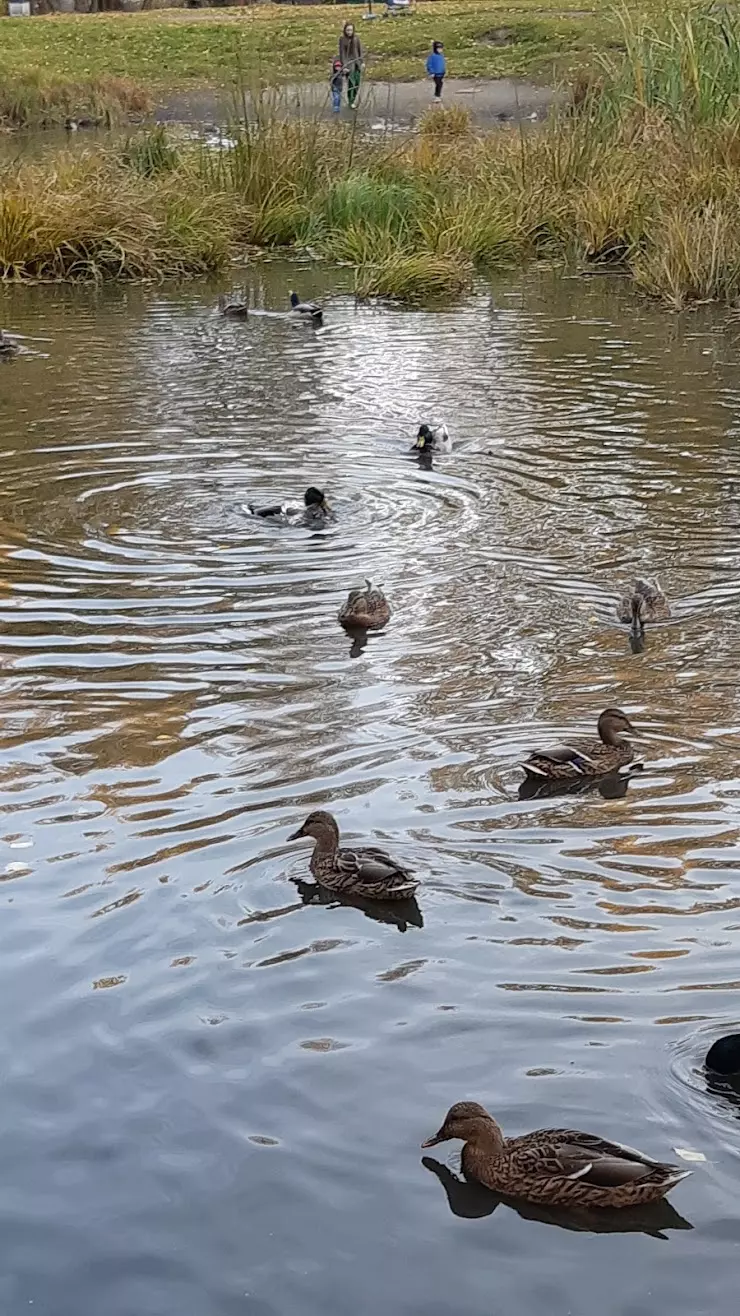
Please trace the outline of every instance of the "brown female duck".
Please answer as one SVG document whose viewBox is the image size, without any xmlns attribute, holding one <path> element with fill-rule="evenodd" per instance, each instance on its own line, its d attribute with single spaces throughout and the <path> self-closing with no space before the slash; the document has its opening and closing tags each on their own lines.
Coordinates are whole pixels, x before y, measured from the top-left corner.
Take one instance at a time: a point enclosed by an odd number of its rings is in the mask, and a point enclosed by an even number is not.
<svg viewBox="0 0 740 1316">
<path fill-rule="evenodd" d="M 287 839 L 294 840 L 308 835 L 316 841 L 309 867 L 316 880 L 327 889 L 368 899 L 399 900 L 411 898 L 419 885 L 409 872 L 380 849 L 368 846 L 351 849 L 339 846 L 339 829 L 334 816 L 322 809 L 311 813 L 299 829 Z"/>
<path fill-rule="evenodd" d="M 553 1205 L 603 1207 L 629 1207 L 656 1201 L 691 1173 L 671 1164 L 657 1162 L 636 1150 L 580 1131 L 565 1129 L 545 1129 L 512 1139 L 505 1138 L 498 1124 L 480 1104 L 473 1102 L 462 1102 L 451 1106 L 438 1133 L 421 1144 L 424 1149 L 450 1139 L 463 1139 L 462 1168 L 465 1175 L 504 1196 Z"/>
<path fill-rule="evenodd" d="M 656 578 L 650 579 L 637 578 L 632 594 L 623 596 L 617 606 L 617 615 L 622 623 L 632 625 L 633 629 L 643 630 L 645 622 L 663 621 L 671 617 L 670 606 Z"/>
<path fill-rule="evenodd" d="M 338 616 L 339 623 L 345 627 L 369 630 L 380 630 L 389 622 L 391 614 L 390 606 L 381 588 L 373 587 L 370 580 L 366 579 L 366 588 L 356 588 L 350 591 L 348 598 L 340 609 Z"/>
<path fill-rule="evenodd" d="M 569 738 L 565 743 L 536 748 L 521 765 L 528 777 L 547 778 L 558 780 L 575 780 L 579 778 L 602 776 L 630 763 L 635 757 L 634 749 L 621 733 L 628 732 L 635 733 L 635 729 L 624 712 L 615 708 L 608 708 L 600 714 L 597 725 L 598 739 L 578 737 Z"/>
</svg>

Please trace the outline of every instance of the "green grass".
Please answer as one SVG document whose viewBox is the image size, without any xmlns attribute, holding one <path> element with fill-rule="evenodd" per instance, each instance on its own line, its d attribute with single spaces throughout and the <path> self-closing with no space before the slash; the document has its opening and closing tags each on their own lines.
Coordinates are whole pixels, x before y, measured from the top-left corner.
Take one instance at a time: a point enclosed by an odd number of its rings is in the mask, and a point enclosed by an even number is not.
<svg viewBox="0 0 740 1316">
<path fill-rule="evenodd" d="M 612 6 L 604 0 L 559 0 L 550 6 L 538 0 L 520 0 L 514 7 L 499 0 L 437 0 L 419 4 L 416 14 L 364 24 L 361 5 L 313 7 L 260 5 L 219 11 L 161 10 L 136 14 L 56 15 L 3 24 L 0 70 L 6 77 L 35 67 L 49 76 L 77 79 L 109 74 L 140 80 L 153 87 L 179 87 L 198 84 L 227 86 L 237 63 L 248 78 L 258 76 L 270 82 L 325 79 L 343 22 L 352 19 L 368 49 L 368 75 L 381 80 L 424 77 L 423 64 L 432 37 L 445 41 L 451 76 L 472 77 L 532 74 L 543 77 L 587 60 L 619 37 Z M 511 35 L 507 44 L 492 44 L 488 34 L 503 29 Z M 657 0 L 644 0 L 643 8 L 657 12 Z"/>
</svg>

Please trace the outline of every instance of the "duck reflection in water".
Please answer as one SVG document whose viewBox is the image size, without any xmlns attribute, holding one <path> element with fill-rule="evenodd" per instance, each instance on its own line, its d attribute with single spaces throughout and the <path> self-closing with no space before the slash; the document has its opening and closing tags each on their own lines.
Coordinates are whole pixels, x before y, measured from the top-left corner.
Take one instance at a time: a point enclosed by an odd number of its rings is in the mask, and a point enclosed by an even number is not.
<svg viewBox="0 0 740 1316">
<path fill-rule="evenodd" d="M 654 1238 L 666 1240 L 666 1230 L 690 1230 L 695 1227 L 677 1212 L 666 1199 L 646 1205 L 629 1208 L 562 1208 L 539 1205 L 503 1197 L 481 1184 L 458 1176 L 446 1165 L 432 1157 L 424 1156 L 421 1164 L 436 1176 L 445 1191 L 449 1208 L 454 1215 L 462 1218 L 479 1219 L 492 1214 L 498 1205 L 503 1205 L 514 1211 L 523 1219 L 533 1220 L 575 1232 L 610 1233 L 644 1233 Z"/>
<path fill-rule="evenodd" d="M 600 778 L 583 778 L 573 781 L 554 780 L 531 778 L 525 778 L 518 788 L 518 799 L 527 800 L 577 794 L 596 791 L 605 799 L 617 799 L 625 796 L 632 776 L 643 771 L 643 765 L 639 763 L 631 766 L 628 771 L 615 771 Z"/>
<path fill-rule="evenodd" d="M 397 927 L 400 932 L 405 932 L 411 927 L 423 928 L 424 924 L 422 913 L 416 898 L 397 901 L 366 900 L 362 898 L 332 891 L 315 882 L 309 882 L 302 879 L 292 879 L 304 905 L 346 906 L 358 909 L 372 920 Z"/>
</svg>

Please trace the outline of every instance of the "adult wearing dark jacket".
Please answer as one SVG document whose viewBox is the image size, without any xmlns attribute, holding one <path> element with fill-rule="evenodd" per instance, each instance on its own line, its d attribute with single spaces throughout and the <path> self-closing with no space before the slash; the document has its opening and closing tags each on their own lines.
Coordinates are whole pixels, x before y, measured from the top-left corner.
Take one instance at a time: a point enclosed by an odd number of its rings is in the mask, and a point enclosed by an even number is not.
<svg viewBox="0 0 740 1316">
<path fill-rule="evenodd" d="M 347 97 L 349 106 L 354 109 L 361 81 L 363 57 L 362 45 L 351 22 L 347 22 L 339 39 L 338 53 L 347 82 Z"/>
</svg>

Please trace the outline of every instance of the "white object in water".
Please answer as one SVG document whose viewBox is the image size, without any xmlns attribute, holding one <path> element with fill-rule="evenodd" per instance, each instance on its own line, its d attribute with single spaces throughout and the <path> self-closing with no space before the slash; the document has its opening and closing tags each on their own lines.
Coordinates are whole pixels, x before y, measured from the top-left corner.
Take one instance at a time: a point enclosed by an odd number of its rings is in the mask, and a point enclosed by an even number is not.
<svg viewBox="0 0 740 1316">
<path fill-rule="evenodd" d="M 706 1156 L 699 1151 L 687 1148 L 675 1147 L 674 1152 L 683 1159 L 690 1162 L 706 1162 Z"/>
</svg>

